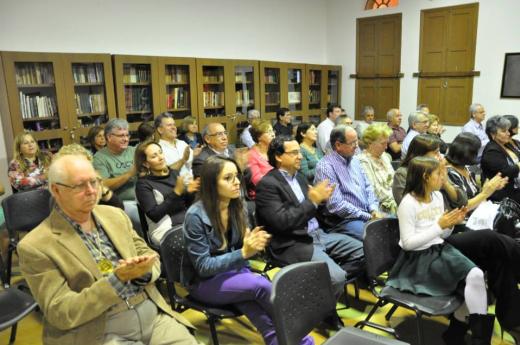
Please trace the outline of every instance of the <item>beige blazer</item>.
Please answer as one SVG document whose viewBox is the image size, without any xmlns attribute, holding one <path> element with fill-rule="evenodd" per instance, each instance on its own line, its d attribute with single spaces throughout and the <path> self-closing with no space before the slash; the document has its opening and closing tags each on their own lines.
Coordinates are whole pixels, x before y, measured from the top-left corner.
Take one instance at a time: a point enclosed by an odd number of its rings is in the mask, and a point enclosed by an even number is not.
<svg viewBox="0 0 520 345">
<path fill-rule="evenodd" d="M 68 344 L 81 345 L 102 344 L 104 334 L 106 314 L 109 308 L 124 301 L 118 295 L 106 277 L 103 277 L 86 246 L 74 228 L 54 209 L 48 218 L 25 236 L 18 246 L 21 271 L 44 315 L 43 336 L 43 343 L 47 345 L 64 345 Z M 101 224 L 120 255 L 124 258 L 154 253 L 133 229 L 130 220 L 122 210 L 113 207 L 97 205 L 92 212 Z M 160 275 L 160 264 L 159 261 L 153 266 L 151 283 L 146 286 L 145 290 L 151 300 L 164 312 L 172 316 L 178 321 L 189 327 L 194 327 L 183 316 L 173 311 L 162 297 L 153 283 Z"/>
</svg>

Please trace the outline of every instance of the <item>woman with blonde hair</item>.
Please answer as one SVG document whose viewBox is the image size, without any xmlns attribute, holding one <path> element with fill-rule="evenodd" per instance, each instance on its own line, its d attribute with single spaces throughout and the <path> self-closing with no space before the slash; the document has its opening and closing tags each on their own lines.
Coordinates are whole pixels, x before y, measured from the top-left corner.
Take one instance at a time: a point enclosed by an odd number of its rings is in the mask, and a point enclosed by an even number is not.
<svg viewBox="0 0 520 345">
<path fill-rule="evenodd" d="M 397 205 L 392 193 L 392 186 L 394 175 L 394 170 L 391 163 L 393 158 L 386 152 L 388 145 L 389 136 L 392 134 L 392 130 L 385 124 L 372 124 L 366 128 L 363 133 L 362 142 L 365 149 L 358 157 L 379 201 L 379 206 L 382 211 L 391 214 L 395 214 L 397 210 Z"/>
<path fill-rule="evenodd" d="M 197 122 L 196 118 L 192 116 L 187 116 L 183 118 L 181 125 L 181 133 L 178 139 L 182 140 L 188 144 L 192 150 L 196 148 L 203 145 L 204 143 L 201 135 L 198 131 Z"/>
<path fill-rule="evenodd" d="M 250 171 L 250 182 L 252 183 L 247 186 L 249 190 L 248 193 L 253 200 L 255 196 L 255 187 L 266 174 L 273 168 L 269 163 L 267 154 L 269 145 L 275 136 L 273 128 L 270 121 L 265 119 L 257 119 L 254 120 L 250 129 L 250 133 L 255 144 L 250 150 L 248 156 L 248 162 L 247 166 Z"/>
<path fill-rule="evenodd" d="M 8 177 L 11 185 L 14 191 L 26 191 L 36 189 L 47 188 L 47 171 L 52 158 L 52 154 L 45 151 L 40 150 L 36 141 L 31 133 L 27 132 L 22 132 L 17 135 L 14 140 L 13 159 L 10 163 L 8 169 Z"/>
</svg>

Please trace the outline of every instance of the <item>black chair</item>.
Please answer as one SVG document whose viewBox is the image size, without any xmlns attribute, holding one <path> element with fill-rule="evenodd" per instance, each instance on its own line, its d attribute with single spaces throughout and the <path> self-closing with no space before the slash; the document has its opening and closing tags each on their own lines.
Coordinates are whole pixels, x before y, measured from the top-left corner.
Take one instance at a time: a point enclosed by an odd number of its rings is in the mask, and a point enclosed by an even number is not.
<svg viewBox="0 0 520 345">
<path fill-rule="evenodd" d="M 279 345 L 296 345 L 317 325 L 326 318 L 336 313 L 335 308 L 336 303 L 333 295 L 330 275 L 326 264 L 322 262 L 307 262 L 289 265 L 283 268 L 274 278 L 271 299 L 273 305 L 274 323 L 276 329 Z M 350 327 L 345 327 L 326 341 L 326 345 L 343 344 L 370 345 L 386 344 L 405 345 L 403 342 Z"/>
<path fill-rule="evenodd" d="M 160 251 L 160 247 L 155 244 L 152 242 L 150 237 L 149 236 L 149 231 L 148 224 L 145 213 L 141 206 L 137 202 L 137 207 L 141 228 L 142 236 L 149 247 L 158 252 Z"/>
<path fill-rule="evenodd" d="M 209 325 L 213 344 L 218 345 L 219 343 L 215 325 L 218 320 L 226 318 L 233 318 L 243 315 L 237 309 L 231 306 L 212 306 L 195 300 L 189 295 L 182 297 L 178 294 L 175 287 L 175 283 L 180 283 L 182 265 L 190 264 L 186 260 L 190 261 L 186 254 L 182 233 L 182 229 L 172 230 L 165 235 L 161 242 L 160 249 L 162 263 L 166 273 L 168 294 L 172 308 L 178 312 L 182 312 L 187 309 L 193 309 L 203 313 L 207 317 Z"/>
<path fill-rule="evenodd" d="M 370 322 L 370 320 L 378 308 L 383 306 L 389 303 L 393 305 L 391 309 L 386 316 L 388 321 L 398 306 L 415 311 L 416 316 L 419 344 L 423 344 L 423 337 L 422 324 L 421 320 L 423 316 L 439 316 L 451 314 L 460 307 L 463 301 L 459 296 L 453 295 L 437 297 L 433 297 L 424 295 L 417 295 L 401 291 L 388 286 L 383 287 L 379 293 L 376 289 L 377 284 L 376 280 L 381 274 L 390 270 L 395 262 L 401 250 L 398 243 L 400 238 L 398 220 L 394 218 L 387 218 L 371 221 L 365 225 L 364 250 L 368 275 L 371 282 L 370 287 L 371 291 L 378 299 L 364 321 L 359 322 L 354 326 L 362 328 L 366 326 L 372 327 L 396 335 L 395 329 Z"/>
<path fill-rule="evenodd" d="M 2 206 L 4 211 L 5 223 L 9 237 L 9 241 L 4 283 L 10 285 L 12 266 L 12 256 L 15 251 L 18 243 L 20 232 L 27 232 L 33 229 L 49 216 L 51 209 L 50 201 L 51 197 L 50 192 L 45 189 L 34 190 L 16 193 L 2 200 Z"/>
<path fill-rule="evenodd" d="M 37 305 L 33 298 L 28 294 L 21 291 L 14 287 L 10 287 L 6 284 L 3 290 L 0 290 L 0 332 L 10 327 L 11 329 L 9 344 L 14 343 L 17 331 L 17 323 L 22 319 L 33 311 L 37 306 Z M 4 281 L 4 264 L 0 255 L 0 269 L 2 273 L 2 278 Z"/>
</svg>

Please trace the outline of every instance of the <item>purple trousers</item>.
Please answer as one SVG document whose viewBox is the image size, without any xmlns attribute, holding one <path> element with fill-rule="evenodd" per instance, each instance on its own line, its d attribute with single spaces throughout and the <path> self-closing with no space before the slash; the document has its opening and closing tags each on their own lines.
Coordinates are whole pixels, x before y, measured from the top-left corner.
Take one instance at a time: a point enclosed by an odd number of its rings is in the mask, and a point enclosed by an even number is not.
<svg viewBox="0 0 520 345">
<path fill-rule="evenodd" d="M 234 304 L 254 325 L 258 329 L 267 345 L 278 345 L 278 343 L 272 319 L 272 306 L 270 302 L 271 289 L 272 287 L 271 282 L 262 276 L 251 272 L 248 268 L 244 267 L 243 268 L 218 274 L 207 280 L 200 282 L 196 285 L 190 288 L 190 294 L 196 299 L 209 304 L 217 305 Z M 307 336 L 301 340 L 301 345 L 314 345 L 313 337 Z"/>
</svg>

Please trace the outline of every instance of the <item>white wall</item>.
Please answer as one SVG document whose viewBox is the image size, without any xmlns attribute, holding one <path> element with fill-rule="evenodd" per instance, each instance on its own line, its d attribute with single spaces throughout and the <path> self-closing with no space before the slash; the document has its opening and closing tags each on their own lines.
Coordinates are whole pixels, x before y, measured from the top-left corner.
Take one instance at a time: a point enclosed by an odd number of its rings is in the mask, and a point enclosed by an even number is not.
<svg viewBox="0 0 520 345">
<path fill-rule="evenodd" d="M 0 50 L 47 52 L 75 52 L 194 57 L 233 58 L 326 64 L 326 2 L 319 0 L 126 0 L 0 0 Z M 2 131 L 0 131 L 0 181 L 8 188 L 5 145 Z"/>
<path fill-rule="evenodd" d="M 399 7 L 369 11 L 364 11 L 365 0 L 327 0 L 327 61 L 331 64 L 343 64 L 343 74 L 342 104 L 349 114 L 354 114 L 355 104 L 355 80 L 348 78 L 349 74 L 355 73 L 356 43 L 356 18 L 384 14 L 402 13 L 402 36 L 401 71 L 405 75 L 400 84 L 400 108 L 404 115 L 403 124 L 407 128 L 407 115 L 414 110 L 417 102 L 417 93 L 418 79 L 411 74 L 418 71 L 420 29 L 420 10 L 425 9 L 457 5 L 474 2 L 470 0 L 400 0 Z M 489 116 L 496 114 L 518 114 L 520 110 L 520 100 L 500 99 L 500 92 L 505 52 L 520 52 L 520 27 L 517 23 L 520 4 L 517 0 L 481 0 L 479 7 L 475 70 L 481 72 L 481 76 L 474 79 L 473 102 L 478 102 L 484 105 Z M 460 131 L 460 127 L 448 127 L 443 139 L 450 142 Z"/>
</svg>

